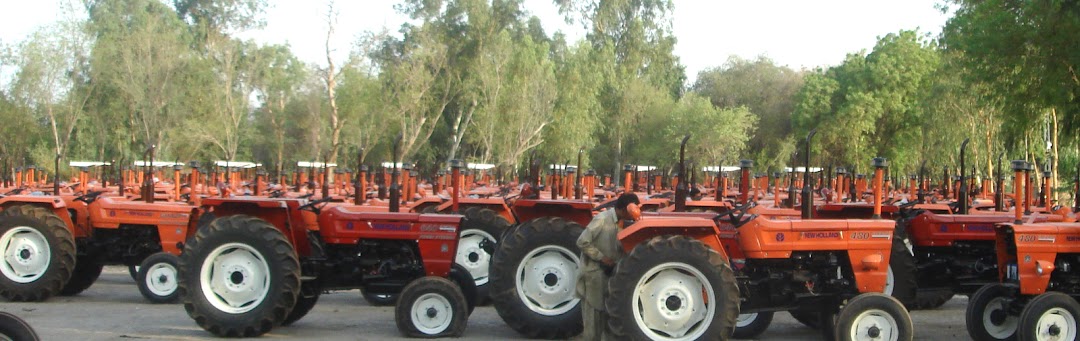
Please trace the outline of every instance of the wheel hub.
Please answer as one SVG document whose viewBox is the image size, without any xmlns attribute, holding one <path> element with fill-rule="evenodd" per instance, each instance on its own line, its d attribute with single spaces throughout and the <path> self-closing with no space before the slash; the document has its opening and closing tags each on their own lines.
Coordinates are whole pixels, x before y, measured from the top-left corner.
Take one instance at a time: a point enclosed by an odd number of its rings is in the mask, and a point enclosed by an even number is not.
<svg viewBox="0 0 1080 341">
<path fill-rule="evenodd" d="M 473 278 L 477 286 L 485 285 L 489 280 L 491 255 L 479 246 L 486 241 L 495 239 L 489 234 L 479 229 L 469 229 L 462 232 L 458 242 L 458 251 L 454 261 L 465 268 Z"/>
<path fill-rule="evenodd" d="M 639 281 L 633 296 L 634 317 L 639 326 L 651 339 L 688 340 L 696 339 L 709 328 L 709 322 L 715 312 L 715 295 L 712 291 L 712 287 L 700 271 L 683 263 L 665 263 L 655 267 L 643 275 Z"/>
<path fill-rule="evenodd" d="M 1007 313 L 1003 310 L 999 309 L 995 309 L 990 312 L 990 317 L 989 319 L 992 324 L 998 326 L 1002 325 L 1005 321 L 1007 317 Z"/>
<path fill-rule="evenodd" d="M 411 313 L 413 326 L 423 333 L 430 335 L 434 335 L 442 332 L 448 328 L 452 322 L 453 318 L 453 311 L 449 299 L 437 293 L 426 293 L 417 298 L 411 305 Z"/>
<path fill-rule="evenodd" d="M 203 293 L 210 302 L 216 308 L 224 312 L 238 314 L 252 310 L 262 302 L 268 295 L 270 288 L 270 273 L 268 264 L 263 255 L 250 246 L 242 243 L 228 243 L 217 248 L 209 254 L 203 263 L 200 279 Z"/>
<path fill-rule="evenodd" d="M 0 256 L 4 257 L 0 263 L 0 273 L 10 280 L 17 283 L 30 283 L 43 276 L 50 266 L 51 251 L 47 240 L 38 230 L 24 226 L 18 226 L 7 231 L 0 238 Z"/>
<path fill-rule="evenodd" d="M 876 338 L 880 337 L 881 331 L 877 326 L 871 326 L 867 331 L 867 335 L 871 338 Z"/>
<path fill-rule="evenodd" d="M 1051 336 L 1059 336 L 1061 333 L 1061 328 L 1055 324 L 1051 325 L 1048 329 L 1048 334 Z"/>
<path fill-rule="evenodd" d="M 537 313 L 547 316 L 556 316 L 564 313 L 575 307 L 580 300 L 575 295 L 574 279 L 578 276 L 578 257 L 567 249 L 553 245 L 547 245 L 535 249 L 524 257 L 517 270 L 516 283 L 519 296 L 529 309 Z"/>
<path fill-rule="evenodd" d="M 1037 322 L 1036 340 L 1074 340 L 1077 336 L 1077 329 L 1076 318 L 1066 309 L 1059 307 L 1054 307 L 1045 311 L 1039 318 Z"/>
<path fill-rule="evenodd" d="M 429 307 L 426 311 L 426 316 L 429 318 L 434 318 L 438 315 L 438 311 L 433 307 Z"/>
</svg>

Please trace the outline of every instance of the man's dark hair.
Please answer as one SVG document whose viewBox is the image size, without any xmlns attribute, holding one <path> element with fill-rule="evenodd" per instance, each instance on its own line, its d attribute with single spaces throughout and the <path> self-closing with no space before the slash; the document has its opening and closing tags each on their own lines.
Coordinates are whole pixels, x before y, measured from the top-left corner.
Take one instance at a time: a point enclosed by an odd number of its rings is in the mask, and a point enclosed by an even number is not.
<svg viewBox="0 0 1080 341">
<path fill-rule="evenodd" d="M 623 193 L 617 198 L 615 208 L 621 210 L 623 210 L 627 208 L 629 204 L 633 203 L 634 204 L 640 204 L 640 202 L 637 195 L 632 193 Z"/>
</svg>

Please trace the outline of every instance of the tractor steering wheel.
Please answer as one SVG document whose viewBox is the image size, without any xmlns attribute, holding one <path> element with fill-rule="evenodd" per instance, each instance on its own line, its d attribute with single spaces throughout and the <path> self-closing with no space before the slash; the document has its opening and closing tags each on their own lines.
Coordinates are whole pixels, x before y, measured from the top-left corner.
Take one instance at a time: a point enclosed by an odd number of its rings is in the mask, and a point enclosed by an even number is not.
<svg viewBox="0 0 1080 341">
<path fill-rule="evenodd" d="M 741 205 L 738 205 L 727 211 L 719 214 L 717 216 L 715 219 L 719 219 L 724 216 L 728 217 L 729 221 L 736 227 L 738 227 L 744 224 L 743 218 L 750 208 L 756 207 L 757 203 L 752 201 Z"/>
<path fill-rule="evenodd" d="M 321 213 L 321 208 L 320 204 L 329 203 L 333 199 L 330 197 L 324 197 L 319 199 L 311 201 L 305 204 L 298 207 L 298 210 L 307 210 L 312 212 L 317 215 Z"/>
<path fill-rule="evenodd" d="M 96 200 L 101 194 L 105 193 L 105 191 L 90 191 L 86 193 L 78 196 L 74 199 L 82 202 L 89 204 Z"/>
</svg>

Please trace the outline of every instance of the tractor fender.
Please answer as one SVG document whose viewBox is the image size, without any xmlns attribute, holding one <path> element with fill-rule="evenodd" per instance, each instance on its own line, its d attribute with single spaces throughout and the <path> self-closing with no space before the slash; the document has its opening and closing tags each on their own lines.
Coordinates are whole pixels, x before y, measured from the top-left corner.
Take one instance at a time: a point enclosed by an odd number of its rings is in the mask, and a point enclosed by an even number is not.
<svg viewBox="0 0 1080 341">
<path fill-rule="evenodd" d="M 583 226 L 587 226 L 591 221 L 593 217 L 594 204 L 589 202 L 560 199 L 519 199 L 514 202 L 512 207 L 513 213 L 517 218 L 517 221 L 524 222 L 530 221 L 537 218 L 548 217 L 559 217 L 569 221 L 575 222 Z"/>
<path fill-rule="evenodd" d="M 40 207 L 49 210 L 63 221 L 70 231 L 77 237 L 81 236 L 76 229 L 67 205 L 65 201 L 61 198 L 56 196 L 44 196 L 14 195 L 0 198 L 0 210 L 7 209 L 14 206 L 25 205 Z"/>
<path fill-rule="evenodd" d="M 687 217 L 672 218 L 664 217 L 645 217 L 619 232 L 618 238 L 624 249 L 628 252 L 638 245 L 644 243 L 657 236 L 668 235 L 681 235 L 691 237 L 700 241 L 710 248 L 721 254 L 725 259 L 729 259 L 727 250 L 722 245 L 719 238 L 720 230 L 711 219 Z"/>
</svg>

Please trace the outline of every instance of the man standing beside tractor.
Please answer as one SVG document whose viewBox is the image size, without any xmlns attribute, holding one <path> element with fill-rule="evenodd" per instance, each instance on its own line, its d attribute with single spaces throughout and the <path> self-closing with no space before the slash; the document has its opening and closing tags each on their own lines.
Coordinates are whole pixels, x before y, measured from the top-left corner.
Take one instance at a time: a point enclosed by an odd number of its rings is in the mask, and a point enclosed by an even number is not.
<svg viewBox="0 0 1080 341">
<path fill-rule="evenodd" d="M 636 194 L 624 192 L 616 201 L 615 208 L 597 214 L 578 238 L 577 245 L 581 250 L 582 254 L 579 267 L 581 271 L 576 287 L 576 293 L 581 298 L 584 329 L 582 336 L 584 340 L 615 340 L 607 327 L 607 315 L 604 305 L 607 294 L 607 282 L 617 262 L 626 255 L 617 237 L 620 229 L 624 227 L 623 221 L 632 218 L 630 210 L 635 210 L 640 203 Z"/>
</svg>

